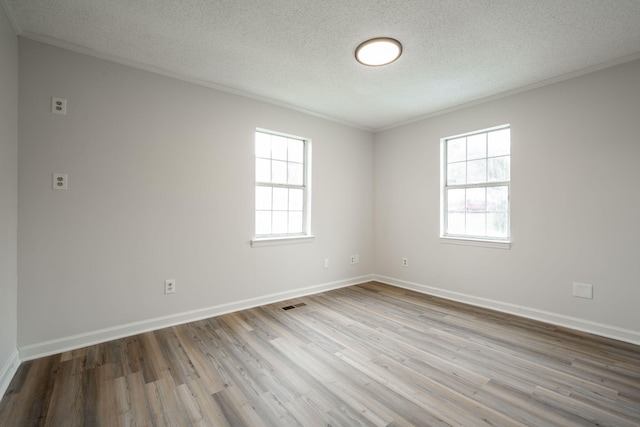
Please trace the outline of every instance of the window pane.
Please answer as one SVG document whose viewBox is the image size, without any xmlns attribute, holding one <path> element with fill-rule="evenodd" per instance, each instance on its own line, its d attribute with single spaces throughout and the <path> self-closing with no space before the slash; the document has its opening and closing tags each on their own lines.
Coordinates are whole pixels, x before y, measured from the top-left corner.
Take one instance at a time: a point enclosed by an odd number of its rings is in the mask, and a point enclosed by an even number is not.
<svg viewBox="0 0 640 427">
<path fill-rule="evenodd" d="M 272 171 L 272 175 L 271 182 L 275 183 L 284 184 L 287 182 L 287 162 L 281 161 L 272 161 L 271 163 Z"/>
<path fill-rule="evenodd" d="M 447 147 L 447 162 L 450 163 L 466 160 L 466 138 L 460 138 L 456 139 L 446 141 Z"/>
<path fill-rule="evenodd" d="M 271 161 L 266 159 L 256 159 L 256 182 L 271 182 Z"/>
<path fill-rule="evenodd" d="M 446 139 L 442 147 L 446 152 L 446 162 L 441 167 L 446 167 L 445 204 L 442 215 L 445 219 L 445 235 L 479 238 L 508 238 L 510 234 L 509 201 L 510 161 L 510 128 L 503 128 L 489 131 L 481 131 L 461 137 Z"/>
<path fill-rule="evenodd" d="M 302 140 L 292 139 L 288 139 L 288 160 L 291 162 L 303 163 L 304 159 L 304 144 Z"/>
<path fill-rule="evenodd" d="M 486 230 L 486 213 L 468 213 L 466 216 L 466 234 L 474 236 L 485 236 Z"/>
<path fill-rule="evenodd" d="M 303 221 L 302 212 L 289 212 L 289 216 L 288 233 L 302 233 L 303 229 Z"/>
<path fill-rule="evenodd" d="M 447 185 L 462 184 L 466 184 L 466 165 L 465 161 L 460 163 L 456 163 L 447 165 Z"/>
<path fill-rule="evenodd" d="M 288 149 L 287 138 L 279 136 L 272 135 L 272 150 L 271 157 L 274 159 L 283 160 L 287 160 L 287 155 Z"/>
<path fill-rule="evenodd" d="M 255 136 L 255 156 L 256 162 L 255 171 L 256 179 L 255 202 L 255 219 L 256 235 L 260 236 L 296 234 L 303 234 L 306 215 L 306 155 L 307 147 L 305 139 L 290 138 L 266 132 L 256 131 Z"/>
<path fill-rule="evenodd" d="M 489 158 L 488 161 L 488 182 L 496 182 L 509 181 L 510 177 L 510 156 L 501 156 L 503 157 Z"/>
<path fill-rule="evenodd" d="M 508 187 L 504 186 L 499 187 L 491 187 L 487 188 L 487 211 L 492 212 L 507 212 L 508 208 Z"/>
<path fill-rule="evenodd" d="M 465 213 L 449 213 L 447 218 L 448 222 L 447 227 L 448 225 L 447 234 L 454 234 L 461 235 L 465 234 Z"/>
<path fill-rule="evenodd" d="M 288 188 L 273 188 L 273 210 L 288 210 Z"/>
<path fill-rule="evenodd" d="M 507 228 L 507 213 L 488 213 L 487 216 L 487 236 L 492 237 L 504 238 L 508 237 Z"/>
<path fill-rule="evenodd" d="M 287 234 L 288 213 L 286 211 L 282 212 L 278 211 L 272 213 L 273 220 L 272 231 L 273 234 Z"/>
<path fill-rule="evenodd" d="M 288 183 L 295 185 L 303 185 L 303 164 L 299 163 L 288 163 Z"/>
<path fill-rule="evenodd" d="M 482 212 L 486 211 L 486 188 L 471 188 L 466 190 L 466 207 L 467 211 L 472 212 Z"/>
<path fill-rule="evenodd" d="M 467 137 L 467 160 L 470 160 L 484 158 L 486 157 L 486 133 L 478 134 Z"/>
<path fill-rule="evenodd" d="M 467 162 L 467 183 L 480 183 L 487 182 L 487 176 L 486 159 L 481 159 Z"/>
<path fill-rule="evenodd" d="M 294 211 L 303 211 L 303 203 L 304 191 L 297 189 L 289 189 L 289 210 Z"/>
<path fill-rule="evenodd" d="M 272 210 L 272 188 L 260 186 L 256 186 L 256 210 Z"/>
<path fill-rule="evenodd" d="M 271 135 L 259 132 L 256 132 L 256 138 L 255 151 L 256 157 L 270 158 L 271 154 Z"/>
<path fill-rule="evenodd" d="M 271 234 L 271 211 L 256 211 L 256 234 L 260 235 Z"/>
<path fill-rule="evenodd" d="M 456 211 L 463 212 L 466 206 L 465 189 L 453 189 L 447 191 L 447 201 L 448 211 Z"/>
<path fill-rule="evenodd" d="M 488 156 L 491 157 L 506 155 L 510 155 L 510 129 L 504 129 L 488 133 Z"/>
</svg>

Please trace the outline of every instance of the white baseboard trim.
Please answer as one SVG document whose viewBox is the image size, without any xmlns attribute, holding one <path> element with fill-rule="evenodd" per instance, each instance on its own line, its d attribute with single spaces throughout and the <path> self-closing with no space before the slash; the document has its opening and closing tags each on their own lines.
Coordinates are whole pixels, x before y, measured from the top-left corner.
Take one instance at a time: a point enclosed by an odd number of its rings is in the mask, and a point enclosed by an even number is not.
<svg viewBox="0 0 640 427">
<path fill-rule="evenodd" d="M 523 306 L 498 301 L 446 290 L 416 283 L 374 274 L 373 280 L 390 285 L 430 295 L 515 315 L 547 323 L 626 342 L 640 346 L 640 331 L 630 330 L 582 319 Z"/>
<path fill-rule="evenodd" d="M 21 363 L 17 349 L 12 355 L 0 369 L 0 400 L 1 400 L 8 388 L 10 383 L 17 371 Z"/>
<path fill-rule="evenodd" d="M 276 293 L 210 307 L 117 326 L 61 338 L 19 347 L 19 356 L 21 360 L 25 361 L 60 353 L 129 336 L 212 317 L 276 302 L 318 293 L 363 283 L 373 280 L 373 275 L 366 275 L 284 292 Z"/>
<path fill-rule="evenodd" d="M 0 371 L 0 396 L 4 393 L 21 362 L 64 352 L 116 339 L 238 311 L 276 302 L 368 282 L 373 280 L 401 288 L 511 314 L 606 337 L 634 344 L 640 345 L 640 332 L 527 307 L 474 296 L 380 275 L 371 274 L 284 292 L 276 293 L 210 307 L 112 327 L 29 345 L 21 346 Z"/>
</svg>

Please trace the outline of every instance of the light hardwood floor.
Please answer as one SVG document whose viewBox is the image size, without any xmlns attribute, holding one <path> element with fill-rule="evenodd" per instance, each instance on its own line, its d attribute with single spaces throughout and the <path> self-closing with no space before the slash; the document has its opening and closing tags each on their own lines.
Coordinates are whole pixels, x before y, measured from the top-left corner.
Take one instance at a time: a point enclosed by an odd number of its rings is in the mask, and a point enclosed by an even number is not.
<svg viewBox="0 0 640 427">
<path fill-rule="evenodd" d="M 0 426 L 321 426 L 401 426 L 408 425 L 431 426 L 577 426 L 581 425 L 640 426 L 640 347 L 408 291 L 372 282 L 151 332 L 23 363 L 0 404 Z M 306 304 L 286 311 L 283 306 Z"/>
</svg>

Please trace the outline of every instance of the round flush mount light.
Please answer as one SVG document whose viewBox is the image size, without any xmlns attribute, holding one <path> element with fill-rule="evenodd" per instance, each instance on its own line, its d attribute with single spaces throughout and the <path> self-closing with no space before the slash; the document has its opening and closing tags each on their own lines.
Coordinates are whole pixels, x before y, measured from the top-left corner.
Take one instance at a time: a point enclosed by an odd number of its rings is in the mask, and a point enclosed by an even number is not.
<svg viewBox="0 0 640 427">
<path fill-rule="evenodd" d="M 355 55 L 357 61 L 364 65 L 371 66 L 380 66 L 390 64 L 399 58 L 402 53 L 402 46 L 400 42 L 391 38 L 381 37 L 368 40 L 362 43 L 356 48 Z"/>
</svg>

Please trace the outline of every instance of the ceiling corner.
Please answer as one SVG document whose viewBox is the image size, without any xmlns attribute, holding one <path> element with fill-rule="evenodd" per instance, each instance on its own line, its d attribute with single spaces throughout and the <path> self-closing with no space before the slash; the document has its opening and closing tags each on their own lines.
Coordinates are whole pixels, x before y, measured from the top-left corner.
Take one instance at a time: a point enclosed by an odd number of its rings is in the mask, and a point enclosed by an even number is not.
<svg viewBox="0 0 640 427">
<path fill-rule="evenodd" d="M 22 32 L 14 13 L 13 14 L 13 9 L 11 7 L 8 2 L 8 0 L 0 0 L 0 4 L 6 15 L 16 35 L 20 36 Z"/>
</svg>

